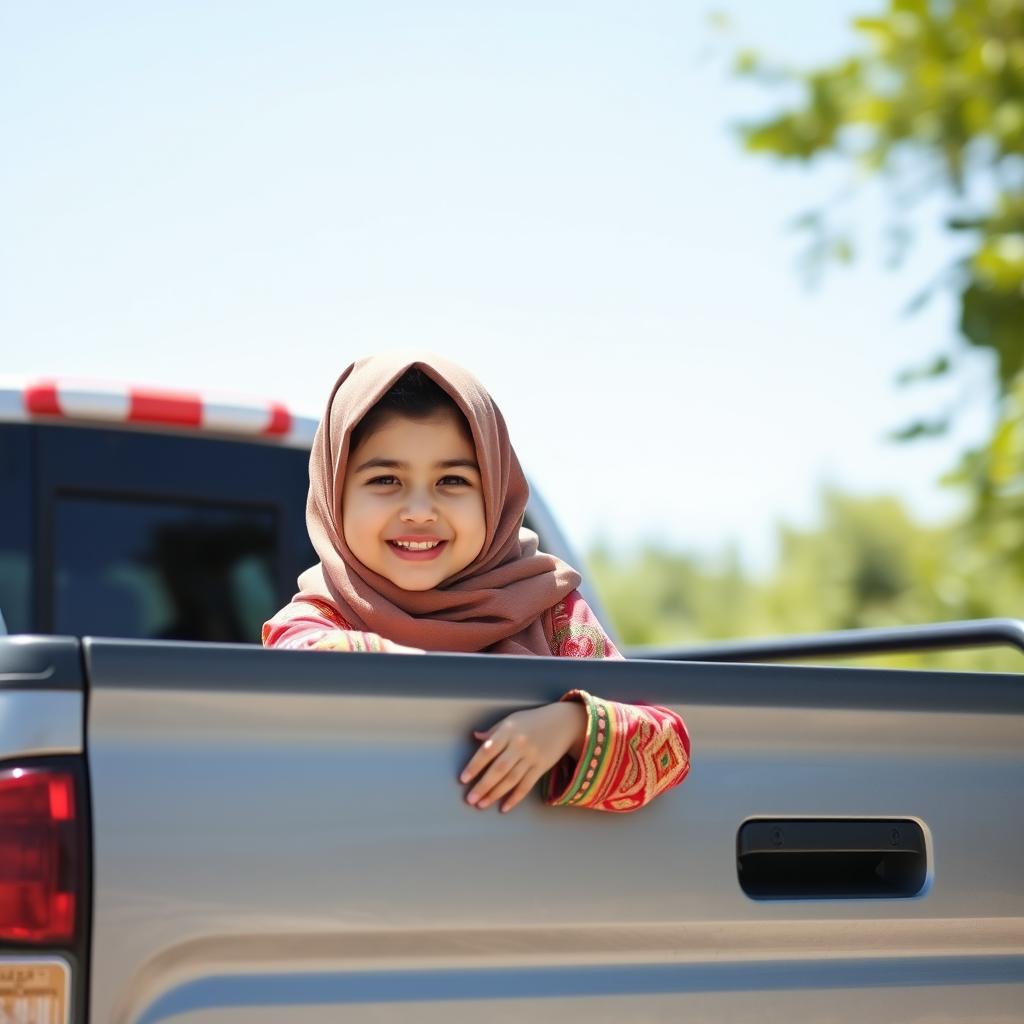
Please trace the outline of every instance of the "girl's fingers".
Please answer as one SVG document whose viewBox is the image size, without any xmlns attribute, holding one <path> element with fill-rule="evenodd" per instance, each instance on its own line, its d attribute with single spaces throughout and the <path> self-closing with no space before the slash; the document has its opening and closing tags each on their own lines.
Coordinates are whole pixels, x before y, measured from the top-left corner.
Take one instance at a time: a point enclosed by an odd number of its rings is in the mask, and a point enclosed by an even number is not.
<svg viewBox="0 0 1024 1024">
<path fill-rule="evenodd" d="M 481 778 L 467 795 L 467 800 L 471 805 L 475 805 L 489 795 L 491 791 L 513 768 L 520 760 L 519 755 L 507 751 L 494 760 L 494 761 Z"/>
<path fill-rule="evenodd" d="M 515 807 L 532 789 L 543 773 L 535 768 L 531 768 L 519 782 L 501 806 L 501 813 L 506 813 Z"/>
<path fill-rule="evenodd" d="M 478 775 L 500 754 L 507 748 L 507 739 L 500 733 L 496 735 L 491 735 L 484 741 L 468 763 L 460 776 L 460 782 L 467 783 Z"/>
<path fill-rule="evenodd" d="M 498 800 L 516 786 L 531 769 L 529 762 L 520 760 L 497 782 L 484 798 L 478 801 L 476 806 L 480 809 L 485 809 Z"/>
</svg>

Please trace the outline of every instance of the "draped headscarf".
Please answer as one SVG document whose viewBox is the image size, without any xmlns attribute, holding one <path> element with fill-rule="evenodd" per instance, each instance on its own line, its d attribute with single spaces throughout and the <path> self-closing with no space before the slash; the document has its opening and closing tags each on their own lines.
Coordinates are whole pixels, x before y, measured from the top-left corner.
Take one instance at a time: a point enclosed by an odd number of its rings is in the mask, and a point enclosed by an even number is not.
<svg viewBox="0 0 1024 1024">
<path fill-rule="evenodd" d="M 487 391 L 469 372 L 441 357 L 392 354 L 367 357 L 348 366 L 336 383 L 312 443 L 306 527 L 320 562 L 299 576 L 300 598 L 313 597 L 331 600 L 354 629 L 373 632 L 403 645 L 439 651 L 550 655 L 541 615 L 578 587 L 581 578 L 573 568 L 556 557 L 539 551 L 537 535 L 521 526 L 530 490 L 511 444 L 503 416 Z M 429 591 L 406 591 L 362 564 L 350 550 L 343 535 L 341 503 L 352 430 L 400 377 L 417 367 L 451 397 L 470 427 L 481 476 L 485 521 L 485 540 L 479 555 L 459 572 Z"/>
</svg>

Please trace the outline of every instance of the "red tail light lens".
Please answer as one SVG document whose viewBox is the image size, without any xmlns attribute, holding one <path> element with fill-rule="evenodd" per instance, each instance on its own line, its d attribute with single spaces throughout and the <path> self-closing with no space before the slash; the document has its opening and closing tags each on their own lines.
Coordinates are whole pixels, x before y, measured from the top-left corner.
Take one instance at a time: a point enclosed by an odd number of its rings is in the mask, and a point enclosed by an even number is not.
<svg viewBox="0 0 1024 1024">
<path fill-rule="evenodd" d="M 71 941 L 74 937 L 78 870 L 78 823 L 74 777 L 71 773 L 49 768 L 25 768 L 0 770 L 0 941 L 57 944 Z"/>
</svg>

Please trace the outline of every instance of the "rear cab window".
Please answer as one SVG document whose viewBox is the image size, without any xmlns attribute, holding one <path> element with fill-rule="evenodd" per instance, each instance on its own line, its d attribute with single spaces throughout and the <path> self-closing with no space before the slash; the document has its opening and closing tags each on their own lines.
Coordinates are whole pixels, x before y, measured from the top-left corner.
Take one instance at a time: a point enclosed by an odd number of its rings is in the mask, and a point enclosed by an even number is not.
<svg viewBox="0 0 1024 1024">
<path fill-rule="evenodd" d="M 280 556 L 276 509 L 267 507 L 119 497 L 113 494 L 57 494 L 54 500 L 53 535 L 57 570 L 53 592 L 55 633 L 180 640 L 251 641 L 259 637 L 261 625 L 279 606 L 278 568 Z"/>
<path fill-rule="evenodd" d="M 7 616 L 9 630 L 148 639 L 259 643 L 261 624 L 292 597 L 297 575 L 315 561 L 306 533 L 304 520 L 308 455 L 303 449 L 201 436 L 183 436 L 146 431 L 33 424 L 31 443 L 35 485 L 30 501 L 22 494 L 18 507 L 36 506 L 34 543 L 20 544 L 36 556 L 32 598 L 21 598 L 35 613 L 14 622 Z M 18 565 L 31 576 L 31 558 L 21 557 Z M 21 577 L 11 571 L 8 589 Z"/>
</svg>

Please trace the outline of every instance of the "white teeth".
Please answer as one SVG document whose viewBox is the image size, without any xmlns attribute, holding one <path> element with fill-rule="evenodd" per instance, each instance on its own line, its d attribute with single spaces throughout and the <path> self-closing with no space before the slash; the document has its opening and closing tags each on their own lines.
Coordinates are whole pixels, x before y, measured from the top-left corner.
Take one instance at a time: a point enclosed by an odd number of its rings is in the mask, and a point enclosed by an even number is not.
<svg viewBox="0 0 1024 1024">
<path fill-rule="evenodd" d="M 439 545 L 440 541 L 425 541 L 421 542 L 401 541 L 395 540 L 392 543 L 407 550 L 419 551 L 431 549 Z"/>
</svg>

